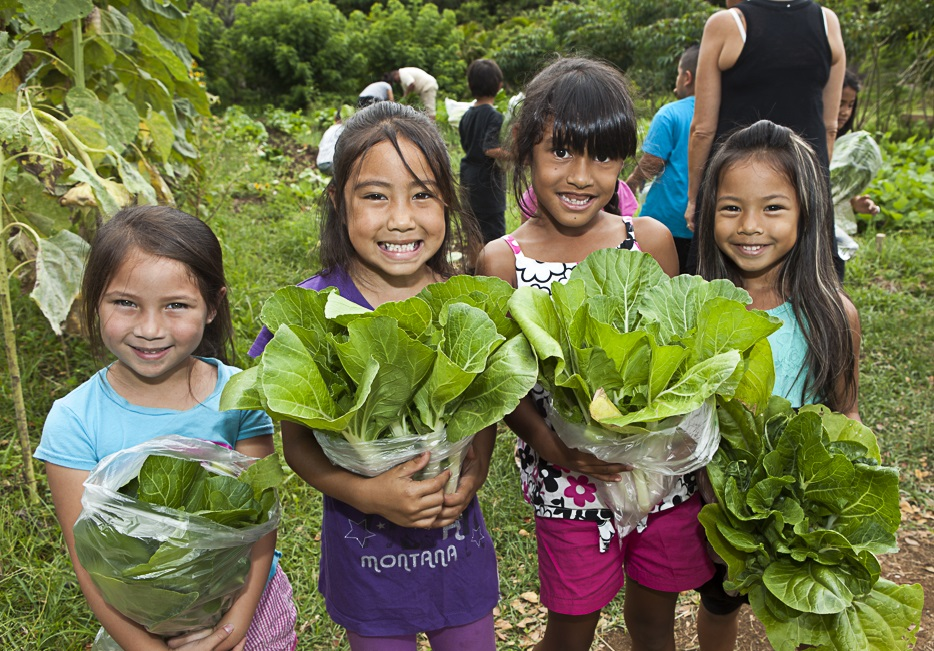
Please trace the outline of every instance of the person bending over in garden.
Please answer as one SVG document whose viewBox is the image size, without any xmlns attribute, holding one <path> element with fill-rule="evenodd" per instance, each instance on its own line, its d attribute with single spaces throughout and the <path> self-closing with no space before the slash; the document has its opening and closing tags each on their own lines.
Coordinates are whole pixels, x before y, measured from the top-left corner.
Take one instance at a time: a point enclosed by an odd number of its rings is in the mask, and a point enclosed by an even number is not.
<svg viewBox="0 0 934 651">
<path fill-rule="evenodd" d="M 102 458 L 164 434 L 178 434 L 226 445 L 252 458 L 274 454 L 272 420 L 261 411 L 218 411 L 221 390 L 238 369 L 225 363 L 233 334 L 220 244 L 207 225 L 196 218 L 169 207 L 141 206 L 122 210 L 99 229 L 92 243 L 82 287 L 86 325 L 94 351 L 106 348 L 116 360 L 51 407 L 35 457 L 45 462 L 54 505 L 80 586 L 94 614 L 119 647 L 136 651 L 179 649 L 186 651 L 293 651 L 297 642 L 294 630 L 296 615 L 290 583 L 277 561 L 275 530 L 253 545 L 250 570 L 242 591 L 215 628 L 168 640 L 150 633 L 107 603 L 76 555 L 74 526 L 82 507 L 83 482 Z"/>
<path fill-rule="evenodd" d="M 376 81 L 366 86 L 361 92 L 358 97 L 357 108 L 363 108 L 373 103 L 380 101 L 394 101 L 394 96 L 391 84 L 386 81 Z"/>
<path fill-rule="evenodd" d="M 495 645 L 493 610 L 499 595 L 495 553 L 475 494 L 486 479 L 495 439 L 495 426 L 485 428 L 473 438 L 473 461 L 465 463 L 455 494 L 443 493 L 450 471 L 418 482 L 412 476 L 429 464 L 429 452 L 374 477 L 363 477 L 330 462 L 310 429 L 300 424 L 282 421 L 284 458 L 296 473 L 324 495 L 319 589 L 332 619 L 347 630 L 352 651 L 416 651 L 418 632 L 426 632 L 434 651 L 494 651 Z M 455 274 L 448 257 L 462 227 L 470 240 L 479 237 L 471 220 L 460 220 L 455 184 L 445 143 L 435 125 L 423 113 L 394 102 L 379 102 L 358 112 L 346 122 L 335 153 L 334 174 L 324 199 L 320 243 L 322 271 L 298 286 L 316 291 L 335 286 L 343 297 L 367 309 L 412 297 L 425 287 Z M 388 553 L 394 563 L 399 550 L 411 550 L 414 556 L 448 554 L 456 562 L 423 564 L 397 572 L 377 571 L 366 561 Z M 265 327 L 249 352 L 259 356 L 273 336 Z M 472 535 L 451 534 L 452 525 L 460 532 L 462 524 Z"/>
<path fill-rule="evenodd" d="M 469 208 L 478 222 L 484 244 L 505 235 L 506 185 L 505 175 L 497 160 L 507 158 L 506 152 L 500 147 L 500 133 L 503 123 L 503 117 L 492 104 L 503 83 L 503 75 L 495 61 L 488 59 L 479 59 L 472 62 L 467 69 L 468 85 L 476 103 L 462 116 L 458 126 L 461 145 L 465 153 L 460 164 L 460 183 Z"/>
<path fill-rule="evenodd" d="M 697 514 L 701 506 L 693 484 L 679 477 L 674 489 L 647 517 L 647 524 L 618 541 L 611 511 L 599 500 L 593 480 L 618 481 L 629 466 L 602 461 L 590 454 L 567 447 L 542 415 L 548 395 L 538 386 L 505 421 L 517 433 L 523 495 L 534 508 L 541 601 L 548 609 L 547 627 L 536 651 L 586 651 L 590 648 L 602 609 L 616 596 L 625 583 L 625 621 L 638 651 L 674 642 L 674 607 L 678 592 L 707 582 L 714 572 Z M 531 286 L 550 292 L 554 283 L 565 283 L 573 269 L 592 252 L 609 247 L 640 250 L 651 255 L 670 277 L 678 273 L 678 260 L 671 234 L 663 224 L 651 218 L 620 217 L 604 210 L 616 190 L 624 161 L 636 152 L 636 115 L 625 79 L 617 68 L 591 59 L 569 58 L 555 60 L 529 83 L 516 119 L 514 193 L 520 198 L 530 181 L 537 200 L 537 216 L 523 223 L 513 234 L 487 244 L 479 258 L 478 273 L 497 276 L 516 287 Z"/>
<path fill-rule="evenodd" d="M 761 309 L 781 319 L 784 325 L 769 337 L 775 362 L 775 383 L 773 393 L 789 400 L 794 408 L 819 402 L 858 421 L 858 362 L 861 334 L 857 310 L 844 292 L 833 265 L 831 236 L 834 214 L 824 170 L 810 146 L 790 129 L 762 120 L 731 135 L 712 158 L 700 185 L 697 237 L 699 274 L 707 280 L 726 279 L 748 291 L 753 300 L 748 309 Z M 739 610 L 746 596 L 731 596 L 724 591 L 725 566 L 719 564 L 716 576 L 698 589 L 702 597 L 697 629 L 701 651 L 731 650 L 735 647 Z"/>
<path fill-rule="evenodd" d="M 625 182 L 634 193 L 642 189 L 646 181 L 653 181 L 639 216 L 653 216 L 663 223 L 671 231 L 679 257 L 679 271 L 686 274 L 688 252 L 693 234 L 684 222 L 684 213 L 687 201 L 687 162 L 689 131 L 694 112 L 694 86 L 699 46 L 693 45 L 686 49 L 679 61 L 674 95 L 679 99 L 662 107 L 653 118 L 647 135 L 642 145 L 643 154 L 636 167 Z"/>
<path fill-rule="evenodd" d="M 438 86 L 436 79 L 424 70 L 414 67 L 404 67 L 388 72 L 384 81 L 398 83 L 402 88 L 404 97 L 413 94 L 418 95 L 424 107 L 424 111 L 431 119 L 435 119 L 436 109 L 436 97 Z"/>
</svg>

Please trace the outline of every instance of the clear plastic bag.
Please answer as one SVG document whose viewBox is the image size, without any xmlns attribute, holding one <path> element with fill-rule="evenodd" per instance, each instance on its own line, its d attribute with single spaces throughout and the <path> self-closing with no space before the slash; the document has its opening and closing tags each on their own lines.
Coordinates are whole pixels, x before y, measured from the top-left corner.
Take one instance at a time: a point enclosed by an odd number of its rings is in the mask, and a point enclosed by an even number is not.
<svg viewBox="0 0 934 651">
<path fill-rule="evenodd" d="M 475 435 L 468 436 L 454 443 L 448 442 L 445 429 L 426 436 L 409 436 L 389 437 L 359 442 L 351 442 L 341 436 L 317 430 L 313 431 L 316 439 L 331 462 L 352 472 L 368 477 L 376 476 L 427 451 L 432 454 L 427 466 L 413 477 L 417 480 L 429 479 L 447 470 L 451 470 L 451 476 L 445 486 L 445 493 L 455 493 L 460 476 L 461 467 Z"/>
<path fill-rule="evenodd" d="M 627 535 L 674 487 L 678 476 L 695 471 L 707 465 L 717 450 L 720 438 L 715 402 L 711 397 L 699 408 L 687 414 L 648 424 L 646 432 L 623 435 L 605 429 L 595 424 L 586 425 L 568 422 L 554 409 L 549 401 L 546 405 L 548 419 L 556 433 L 567 446 L 590 453 L 604 461 L 631 465 L 633 470 L 623 473 L 621 482 L 606 482 L 590 478 L 597 486 L 598 495 L 603 503 L 613 513 L 615 526 L 620 537 Z"/>
<path fill-rule="evenodd" d="M 243 584 L 250 566 L 249 556 L 254 543 L 278 526 L 280 516 L 278 499 L 274 502 L 262 524 L 240 528 L 235 528 L 186 512 L 139 501 L 117 491 L 137 476 L 144 461 L 152 454 L 199 461 L 209 472 L 236 477 L 252 463 L 254 459 L 208 441 L 168 434 L 105 457 L 85 480 L 81 512 L 75 524 L 75 542 L 77 555 L 107 603 L 154 634 L 171 637 L 215 625 L 234 601 Z M 94 649 L 113 649 L 116 644 L 108 636 L 99 634 Z"/>
</svg>

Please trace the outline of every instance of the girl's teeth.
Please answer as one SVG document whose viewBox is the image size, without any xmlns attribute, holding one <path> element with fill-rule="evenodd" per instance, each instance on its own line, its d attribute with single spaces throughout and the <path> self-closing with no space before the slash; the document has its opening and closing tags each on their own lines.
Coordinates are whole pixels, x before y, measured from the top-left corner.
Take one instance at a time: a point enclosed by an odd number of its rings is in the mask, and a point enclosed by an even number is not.
<svg viewBox="0 0 934 651">
<path fill-rule="evenodd" d="M 414 251 L 417 247 L 418 242 L 410 242 L 412 243 L 403 244 L 383 243 L 383 247 L 388 251 L 393 252 L 410 252 Z"/>
<path fill-rule="evenodd" d="M 744 251 L 752 253 L 761 250 L 762 246 L 763 245 L 742 245 L 741 247 Z"/>
<path fill-rule="evenodd" d="M 590 200 L 590 198 L 577 199 L 566 195 L 562 195 L 563 199 L 567 202 L 573 205 L 581 205 L 579 206 L 586 205 Z"/>
</svg>

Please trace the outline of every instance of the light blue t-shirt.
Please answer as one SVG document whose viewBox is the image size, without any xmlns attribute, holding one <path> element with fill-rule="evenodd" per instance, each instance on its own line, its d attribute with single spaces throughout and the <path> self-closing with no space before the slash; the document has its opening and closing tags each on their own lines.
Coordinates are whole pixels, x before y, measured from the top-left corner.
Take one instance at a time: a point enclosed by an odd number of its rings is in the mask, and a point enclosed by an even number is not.
<svg viewBox="0 0 934 651">
<path fill-rule="evenodd" d="M 639 215 L 652 217 L 667 225 L 673 237 L 691 239 L 692 233 L 687 227 L 684 217 L 687 204 L 688 178 L 688 143 L 691 123 L 694 115 L 695 98 L 692 96 L 664 105 L 652 120 L 648 133 L 642 145 L 642 151 L 665 161 L 665 169 L 652 183 Z"/>
<path fill-rule="evenodd" d="M 264 435 L 273 435 L 273 421 L 262 411 L 239 410 L 219 411 L 220 396 L 225 383 L 240 370 L 212 358 L 199 358 L 217 367 L 218 378 L 213 392 L 204 402 L 190 409 L 182 411 L 133 405 L 115 391 L 107 379 L 107 368 L 102 369 L 75 390 L 54 403 L 45 421 L 41 440 L 34 456 L 38 459 L 69 468 L 91 471 L 104 456 L 166 434 L 175 434 L 227 444 L 234 449 L 238 440 Z"/>
<path fill-rule="evenodd" d="M 775 308 L 766 310 L 767 314 L 780 318 L 783 322 L 780 329 L 768 336 L 772 351 L 775 370 L 775 384 L 772 393 L 790 401 L 792 407 L 797 409 L 804 404 L 812 404 L 820 401 L 814 396 L 805 396 L 804 391 L 808 369 L 806 365 L 807 342 L 789 301 Z"/>
</svg>

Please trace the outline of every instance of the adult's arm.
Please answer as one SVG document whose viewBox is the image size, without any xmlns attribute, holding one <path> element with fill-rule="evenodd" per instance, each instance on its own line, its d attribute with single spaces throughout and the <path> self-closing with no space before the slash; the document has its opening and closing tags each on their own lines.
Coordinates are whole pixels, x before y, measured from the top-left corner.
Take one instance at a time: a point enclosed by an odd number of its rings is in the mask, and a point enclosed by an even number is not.
<svg viewBox="0 0 934 651">
<path fill-rule="evenodd" d="M 694 230 L 693 222 L 696 198 L 704 168 L 715 138 L 721 101 L 721 60 L 724 56 L 724 51 L 731 34 L 740 39 L 734 19 L 730 14 L 730 10 L 716 12 L 708 19 L 704 29 L 698 57 L 695 87 L 695 110 L 690 129 L 688 156 L 688 200 L 685 217 L 689 229 Z"/>
<path fill-rule="evenodd" d="M 846 54 L 839 21 L 835 13 L 827 8 L 823 8 L 826 21 L 828 39 L 831 50 L 831 67 L 829 76 L 823 91 L 823 120 L 825 125 L 828 155 L 828 159 L 832 157 L 833 147 L 837 134 L 837 122 L 846 66 Z"/>
</svg>

